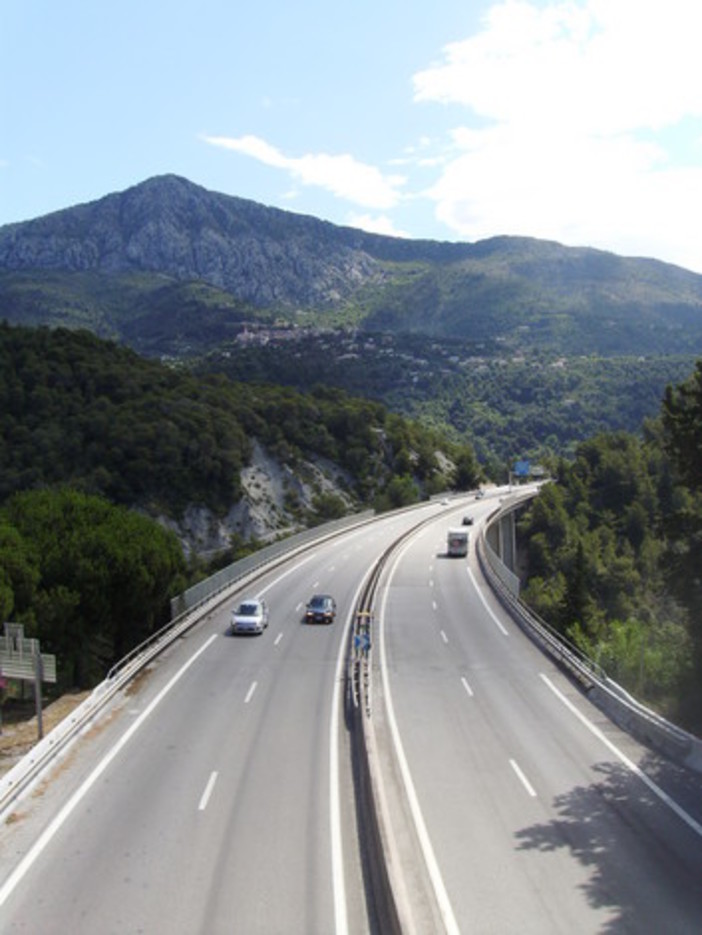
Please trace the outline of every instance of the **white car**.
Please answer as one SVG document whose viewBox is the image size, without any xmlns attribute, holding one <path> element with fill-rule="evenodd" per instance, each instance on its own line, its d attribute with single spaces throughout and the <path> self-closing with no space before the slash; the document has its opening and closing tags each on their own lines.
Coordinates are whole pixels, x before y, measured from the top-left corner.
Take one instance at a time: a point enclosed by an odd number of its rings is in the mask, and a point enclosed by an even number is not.
<svg viewBox="0 0 702 935">
<path fill-rule="evenodd" d="M 255 633 L 260 634 L 268 625 L 268 610 L 266 602 L 261 599 L 248 599 L 241 602 L 232 613 L 231 621 L 233 633 Z"/>
</svg>

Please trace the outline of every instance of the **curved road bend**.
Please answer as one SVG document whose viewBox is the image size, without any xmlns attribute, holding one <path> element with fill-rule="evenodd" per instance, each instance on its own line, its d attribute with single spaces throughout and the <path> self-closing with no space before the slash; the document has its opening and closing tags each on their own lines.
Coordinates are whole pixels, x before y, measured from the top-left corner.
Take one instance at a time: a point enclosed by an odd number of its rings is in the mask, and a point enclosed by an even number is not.
<svg viewBox="0 0 702 935">
<path fill-rule="evenodd" d="M 391 697 L 386 739 L 396 725 L 395 742 L 406 763 L 406 777 L 388 776 L 388 783 L 400 782 L 415 796 L 427 859 L 434 862 L 446 929 L 465 933 L 692 932 L 702 930 L 702 781 L 649 752 L 613 726 L 523 634 L 492 598 L 481 597 L 476 588 L 480 574 L 472 547 L 467 561 L 444 557 L 446 518 L 413 537 L 387 575 L 380 598 L 382 647 L 384 690 Z M 472 507 L 478 518 L 489 510 L 488 502 Z"/>
<path fill-rule="evenodd" d="M 418 521 L 417 511 L 387 518 L 321 546 L 273 572 L 251 590 L 266 597 L 271 611 L 270 626 L 261 637 L 232 637 L 226 633 L 234 598 L 161 656 L 146 675 L 73 747 L 31 797 L 27 797 L 0 829 L 0 931 L 42 933 L 160 932 L 215 935 L 219 933 L 300 933 L 304 935 L 357 932 L 367 928 L 344 725 L 340 714 L 338 666 L 346 623 L 360 585 L 373 561 L 400 532 Z M 301 625 L 305 602 L 316 591 L 331 591 L 340 609 L 333 627 Z M 433 503 L 418 514 L 439 514 L 445 507 Z"/>
</svg>

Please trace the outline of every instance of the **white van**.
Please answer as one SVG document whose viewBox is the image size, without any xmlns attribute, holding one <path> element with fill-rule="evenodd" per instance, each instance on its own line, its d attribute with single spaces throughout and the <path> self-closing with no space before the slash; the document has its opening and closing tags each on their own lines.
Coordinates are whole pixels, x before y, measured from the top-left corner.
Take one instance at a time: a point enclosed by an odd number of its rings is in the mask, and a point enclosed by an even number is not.
<svg viewBox="0 0 702 935">
<path fill-rule="evenodd" d="M 453 528 L 448 530 L 447 541 L 447 555 L 451 557 L 462 557 L 467 555 L 468 551 L 468 546 L 469 534 L 467 530 L 463 528 Z"/>
</svg>

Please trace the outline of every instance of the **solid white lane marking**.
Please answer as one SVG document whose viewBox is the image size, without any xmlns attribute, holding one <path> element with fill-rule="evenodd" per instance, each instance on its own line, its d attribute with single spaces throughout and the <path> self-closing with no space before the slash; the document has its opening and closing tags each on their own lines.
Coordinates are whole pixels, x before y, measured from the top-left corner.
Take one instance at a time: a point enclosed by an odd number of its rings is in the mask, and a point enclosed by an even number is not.
<svg viewBox="0 0 702 935">
<path fill-rule="evenodd" d="M 249 703 L 257 687 L 257 681 L 253 681 L 251 685 L 247 694 L 244 701 L 245 705 Z"/>
<path fill-rule="evenodd" d="M 519 766 L 514 759 L 510 759 L 509 761 L 512 768 L 526 790 L 531 797 L 536 797 L 536 793 L 534 789 Z"/>
<path fill-rule="evenodd" d="M 461 682 L 467 693 L 471 697 L 475 696 L 468 682 L 465 677 L 461 677 Z"/>
<path fill-rule="evenodd" d="M 445 886 L 421 810 L 397 724 L 389 681 L 385 641 L 385 608 L 392 580 L 400 560 L 411 544 L 411 539 L 396 557 L 388 577 L 388 585 L 384 591 L 381 608 L 379 632 L 380 640 L 380 664 L 383 689 L 385 694 L 388 722 L 405 790 L 427 869 L 447 935 L 461 935 Z"/>
<path fill-rule="evenodd" d="M 546 675 L 542 673 L 540 677 L 548 687 L 571 712 L 580 720 L 582 724 L 610 750 L 620 761 L 624 765 L 646 785 L 651 792 L 655 795 L 698 835 L 702 838 L 702 825 L 687 812 L 659 786 L 649 778 L 643 770 L 622 752 L 556 687 Z"/>
<path fill-rule="evenodd" d="M 346 655 L 353 615 L 352 610 L 347 617 L 339 647 L 335 669 L 335 676 L 331 704 L 329 744 L 330 756 L 329 764 L 330 788 L 329 812 L 330 816 L 331 857 L 335 929 L 335 935 L 348 935 L 348 919 L 343 852 L 339 758 L 339 740 L 341 701 L 341 691 L 345 681 Z M 363 582 L 361 581 L 350 605 L 353 609 L 357 606 Z"/>
<path fill-rule="evenodd" d="M 218 773 L 214 770 L 210 776 L 207 784 L 200 801 L 198 808 L 199 811 L 204 811 L 206 808 L 218 777 Z"/>
<path fill-rule="evenodd" d="M 185 673 L 218 636 L 214 633 L 176 673 L 100 762 L 57 814 L 7 879 L 0 889 L 0 907 L 4 903 L 84 797 L 149 716 Z"/>
<path fill-rule="evenodd" d="M 489 615 L 497 627 L 504 636 L 509 636 L 508 631 L 497 617 L 489 606 L 478 585 L 471 569 L 467 566 L 467 572 L 478 596 Z"/>
</svg>

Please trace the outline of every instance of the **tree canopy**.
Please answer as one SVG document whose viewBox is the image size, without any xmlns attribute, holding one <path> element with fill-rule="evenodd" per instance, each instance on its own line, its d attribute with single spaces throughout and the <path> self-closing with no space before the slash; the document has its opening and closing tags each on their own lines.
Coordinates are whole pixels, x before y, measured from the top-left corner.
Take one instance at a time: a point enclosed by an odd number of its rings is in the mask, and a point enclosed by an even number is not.
<svg viewBox="0 0 702 935">
<path fill-rule="evenodd" d="M 25 624 L 26 635 L 40 639 L 42 650 L 57 655 L 60 687 L 90 687 L 103 677 L 107 667 L 169 620 L 169 598 L 184 587 L 186 567 L 178 538 L 147 518 L 101 498 L 65 488 L 29 491 L 13 495 L 0 510 L 0 604 L 4 619 Z"/>
<path fill-rule="evenodd" d="M 133 352 L 84 332 L 0 326 L 0 502 L 16 492 L 64 483 L 123 505 L 135 506 L 152 515 L 179 516 L 190 504 L 203 505 L 222 515 L 241 498 L 241 470 L 250 461 L 254 437 L 292 467 L 301 457 L 324 457 L 337 463 L 352 478 L 359 503 L 370 503 L 393 478 L 396 462 L 406 462 L 421 491 L 452 484 L 454 480 L 436 459 L 437 450 L 462 459 L 461 484 L 468 481 L 465 468 L 472 455 L 468 444 L 451 441 L 441 432 L 391 414 L 379 403 L 352 397 L 342 390 L 317 386 L 305 392 L 265 383 L 239 383 L 216 373 L 197 375 L 184 368 L 143 359 Z M 474 461 L 474 484 L 480 472 Z"/>
<path fill-rule="evenodd" d="M 700 462 L 702 435 L 702 363 L 698 363 L 693 376 L 665 393 L 660 418 L 646 423 L 642 438 L 624 433 L 601 434 L 579 445 L 571 462 L 559 461 L 556 483 L 548 485 L 519 522 L 519 532 L 528 567 L 528 582 L 522 597 L 542 616 L 604 667 L 612 678 L 694 730 L 702 729 L 702 470 Z"/>
<path fill-rule="evenodd" d="M 480 472 L 468 445 L 457 445 L 433 430 L 389 412 L 378 402 L 352 398 L 342 390 L 317 386 L 306 393 L 266 384 L 239 384 L 217 374 L 199 376 L 184 369 L 142 359 L 135 353 L 81 331 L 15 328 L 0 323 L 0 625 L 9 619 L 24 624 L 28 635 L 38 637 L 44 650 L 58 655 L 60 687 L 88 687 L 104 676 L 107 668 L 167 620 L 170 598 L 185 587 L 187 570 L 179 541 L 148 516 L 176 516 L 190 504 L 203 504 L 224 513 L 241 497 L 240 471 L 249 459 L 255 437 L 285 464 L 294 467 L 302 457 L 322 457 L 337 463 L 351 479 L 357 503 L 385 508 L 417 500 L 438 488 L 476 484 Z M 347 508 L 340 497 L 321 493 L 314 500 L 312 522 L 338 516 Z"/>
</svg>

